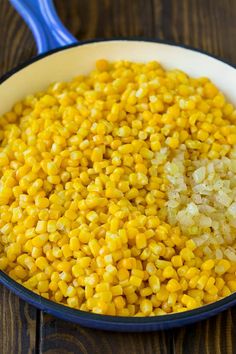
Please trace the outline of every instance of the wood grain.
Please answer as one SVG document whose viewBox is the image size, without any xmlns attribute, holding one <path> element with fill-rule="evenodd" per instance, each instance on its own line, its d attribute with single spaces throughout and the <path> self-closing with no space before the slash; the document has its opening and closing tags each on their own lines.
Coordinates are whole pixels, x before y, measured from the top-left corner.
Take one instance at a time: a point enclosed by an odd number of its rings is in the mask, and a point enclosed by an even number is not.
<svg viewBox="0 0 236 354">
<path fill-rule="evenodd" d="M 83 328 L 77 325 L 60 320 L 56 320 L 51 316 L 41 313 L 41 319 L 42 323 L 41 330 L 41 341 L 40 352 L 47 354 L 62 354 L 66 353 L 87 354 L 121 354 L 137 353 L 142 354 L 148 353 L 163 354 L 168 354 L 172 352 L 172 332 L 168 331 L 155 333 L 130 333 L 126 334 L 113 332 L 108 332 L 97 330 Z"/>
<path fill-rule="evenodd" d="M 36 48 L 34 43 L 33 38 L 29 30 L 18 14 L 16 12 L 9 4 L 8 0 L 0 0 L 0 76 L 2 75 L 12 68 L 28 59 L 36 53 Z"/>
<path fill-rule="evenodd" d="M 0 291 L 0 354 L 25 354 L 29 353 L 56 354 L 98 354 L 102 353 L 115 354 L 123 353 L 132 354 L 150 354 L 154 353 L 167 354 L 236 354 L 236 308 L 227 311 L 211 319 L 179 329 L 164 332 L 137 334 L 112 333 L 82 328 L 77 325 L 65 322 L 38 311 L 26 304 L 1 286 Z M 65 24 L 78 39 L 104 38 L 130 36 L 157 38 L 188 45 L 205 50 L 213 54 L 236 64 L 236 27 L 235 23 L 236 13 L 236 0 L 230 0 L 93 0 L 55 0 L 59 14 Z M 0 75 L 34 55 L 36 51 L 32 35 L 17 13 L 12 9 L 7 0 L 0 0 Z"/>
<path fill-rule="evenodd" d="M 200 48 L 220 57 L 236 63 L 236 52 L 235 48 L 236 28 L 235 24 L 236 4 L 235 0 L 182 0 L 178 1 L 174 0 L 95 0 L 69 0 L 68 2 L 59 0 L 55 0 L 59 14 L 65 24 L 78 39 L 107 38 L 111 37 L 134 36 L 163 39 Z"/>
<path fill-rule="evenodd" d="M 36 342 L 37 326 L 36 322 L 37 316 L 37 310 L 33 307 L 20 300 L 18 297 L 11 293 L 1 285 L 0 286 L 0 347 L 0 354 L 32 354 L 36 353 Z"/>
<path fill-rule="evenodd" d="M 180 329 L 173 330 L 173 339 L 174 343 L 175 353 L 182 354 L 212 354 L 210 353 L 219 354 L 232 354 L 236 352 L 236 343 L 233 337 L 233 327 L 235 323 L 236 317 L 236 309 L 226 311 L 208 320 L 203 321 Z"/>
</svg>

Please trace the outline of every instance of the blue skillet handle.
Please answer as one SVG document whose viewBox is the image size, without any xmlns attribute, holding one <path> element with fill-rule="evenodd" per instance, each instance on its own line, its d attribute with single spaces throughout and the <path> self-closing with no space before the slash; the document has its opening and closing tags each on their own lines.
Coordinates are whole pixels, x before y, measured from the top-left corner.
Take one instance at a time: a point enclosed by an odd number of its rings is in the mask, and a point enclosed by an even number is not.
<svg viewBox="0 0 236 354">
<path fill-rule="evenodd" d="M 46 52 L 53 49 L 62 47 L 66 45 L 77 43 L 77 39 L 66 29 L 60 20 L 56 12 L 54 5 L 53 0 L 10 0 L 12 5 L 23 18 L 31 30 L 37 45 L 38 53 L 39 54 Z"/>
</svg>

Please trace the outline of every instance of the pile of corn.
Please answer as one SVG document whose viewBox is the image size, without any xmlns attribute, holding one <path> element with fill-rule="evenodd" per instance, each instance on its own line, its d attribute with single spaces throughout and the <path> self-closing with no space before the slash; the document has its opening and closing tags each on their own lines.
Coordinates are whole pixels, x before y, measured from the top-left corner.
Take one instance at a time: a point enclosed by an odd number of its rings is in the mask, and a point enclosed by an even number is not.
<svg viewBox="0 0 236 354">
<path fill-rule="evenodd" d="M 86 76 L 80 76 L 67 83 L 55 83 L 43 92 L 25 98 L 0 118 L 0 269 L 25 287 L 46 298 L 71 307 L 100 314 L 127 316 L 151 316 L 184 311 L 218 300 L 236 290 L 235 233 L 236 185 L 235 176 L 236 110 L 207 78 L 190 78 L 183 72 L 176 70 L 166 71 L 156 62 L 141 64 L 122 61 L 111 63 L 100 59 L 96 64 L 96 69 Z M 221 216 L 224 223 L 216 222 Z"/>
</svg>

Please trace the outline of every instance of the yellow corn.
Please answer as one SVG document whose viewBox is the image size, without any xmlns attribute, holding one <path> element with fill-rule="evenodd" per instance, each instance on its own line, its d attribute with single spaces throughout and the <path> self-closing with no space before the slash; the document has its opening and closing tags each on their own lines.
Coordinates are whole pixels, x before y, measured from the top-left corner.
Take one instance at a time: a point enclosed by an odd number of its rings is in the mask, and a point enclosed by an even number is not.
<svg viewBox="0 0 236 354">
<path fill-rule="evenodd" d="M 175 226 L 171 220 L 182 208 L 181 204 L 172 208 L 168 207 L 171 182 L 167 176 L 176 176 L 180 171 L 180 166 L 171 160 L 183 154 L 185 173 L 192 174 L 193 161 L 221 159 L 226 156 L 232 165 L 233 174 L 235 170 L 234 158 L 236 141 L 235 109 L 207 78 L 189 78 L 184 72 L 176 70 L 166 71 L 156 61 L 144 64 L 125 61 L 111 63 L 104 59 L 96 61 L 96 69 L 86 76 L 79 76 L 67 83 L 55 83 L 39 94 L 27 97 L 21 102 L 16 103 L 11 111 L 0 117 L 0 171 L 0 268 L 20 283 L 44 297 L 71 307 L 100 314 L 128 316 L 151 316 L 184 311 L 209 303 L 236 291 L 235 273 L 236 267 L 230 247 L 223 245 L 198 245 L 200 228 L 195 223 L 199 215 L 198 207 L 192 203 L 186 207 L 189 225 L 183 231 L 177 221 Z M 231 199 L 223 198 L 229 220 L 234 213 L 234 204 Z M 200 221 L 206 225 L 204 233 L 211 234 L 211 226 L 207 217 Z M 195 176 L 201 184 L 208 173 L 203 169 Z"/>
</svg>

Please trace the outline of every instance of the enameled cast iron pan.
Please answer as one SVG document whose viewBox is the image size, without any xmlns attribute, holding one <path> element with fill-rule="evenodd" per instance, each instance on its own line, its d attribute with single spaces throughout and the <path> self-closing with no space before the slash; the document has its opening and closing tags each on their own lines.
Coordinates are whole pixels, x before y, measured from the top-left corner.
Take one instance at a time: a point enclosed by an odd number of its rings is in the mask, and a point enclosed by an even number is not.
<svg viewBox="0 0 236 354">
<path fill-rule="evenodd" d="M 62 24 L 56 13 L 52 0 L 10 0 L 12 4 L 25 20 L 31 29 L 37 44 L 39 55 L 8 73 L 0 81 L 0 114 L 10 110 L 13 104 L 27 95 L 44 89 L 52 82 L 68 80 L 80 74 L 88 73 L 94 66 L 95 60 L 103 58 L 113 61 L 123 59 L 139 62 L 145 62 L 157 59 L 166 68 L 178 68 L 193 76 L 207 76 L 220 88 L 231 102 L 236 106 L 236 69 L 231 65 L 200 51 L 156 40 L 128 39 L 97 40 L 82 42 L 78 42 L 66 29 Z M 0 282 L 21 298 L 40 309 L 63 319 L 80 324 L 84 326 L 108 330 L 123 331 L 148 331 L 164 329 L 181 326 L 205 319 L 218 313 L 236 304 L 236 293 L 214 303 L 186 312 L 174 314 L 144 318 L 118 317 L 92 314 L 69 308 L 45 299 L 25 288 L 0 271 Z"/>
</svg>

